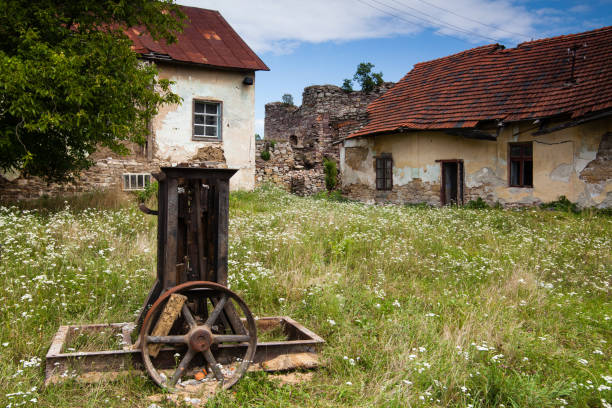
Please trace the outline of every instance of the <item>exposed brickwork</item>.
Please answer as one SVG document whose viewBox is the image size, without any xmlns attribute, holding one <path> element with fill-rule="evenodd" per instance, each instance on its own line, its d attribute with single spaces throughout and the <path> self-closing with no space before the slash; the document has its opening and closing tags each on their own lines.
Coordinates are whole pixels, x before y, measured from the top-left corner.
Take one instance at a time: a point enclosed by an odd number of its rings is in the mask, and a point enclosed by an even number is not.
<svg viewBox="0 0 612 408">
<path fill-rule="evenodd" d="M 607 133 L 602 137 L 595 160 L 591 161 L 580 174 L 580 178 L 592 184 L 604 183 L 612 179 L 612 133 Z"/>
<path fill-rule="evenodd" d="M 89 169 L 82 172 L 74 182 L 66 183 L 49 183 L 37 177 L 19 177 L 10 181 L 0 175 L 0 202 L 6 202 L 27 199 L 33 199 L 45 195 L 49 196 L 71 194 L 95 190 L 122 189 L 122 173 L 151 173 L 158 172 L 160 167 L 172 165 L 170 163 L 155 159 L 148 160 L 141 147 L 133 145 L 129 147 L 132 152 L 129 156 L 120 156 L 106 149 L 102 149 L 94 154 L 93 158 L 96 164 Z M 196 156 L 187 162 L 178 165 L 208 167 L 226 167 L 222 148 L 215 147 L 214 149 L 201 149 Z"/>
<path fill-rule="evenodd" d="M 343 186 L 343 194 L 352 199 L 373 203 L 414 204 L 440 205 L 440 185 L 437 183 L 431 183 L 423 182 L 419 179 L 415 179 L 409 183 L 399 186 L 394 186 L 391 191 L 387 191 L 377 190 L 371 186 L 362 184 L 352 184 Z"/>
<path fill-rule="evenodd" d="M 269 161 L 261 161 L 260 154 L 266 143 L 257 143 L 256 169 L 256 183 L 273 182 L 299 194 L 308 194 L 325 189 L 323 165 L 324 158 L 335 160 L 339 167 L 339 145 L 335 144 L 366 123 L 366 108 L 368 104 L 388 90 L 394 83 L 384 83 L 381 87 L 368 95 L 359 91 L 347 92 L 334 85 L 311 86 L 304 89 L 301 107 L 289 106 L 279 102 L 266 104 L 265 131 L 266 141 L 278 141 Z"/>
<path fill-rule="evenodd" d="M 289 191 L 299 195 L 310 195 L 325 189 L 324 174 L 317 169 L 305 169 L 300 165 L 296 165 L 295 156 L 292 146 L 290 142 L 276 142 L 273 148 L 268 141 L 258 141 L 256 155 L 256 185 L 260 185 L 266 183 L 273 183 Z M 270 153 L 270 158 L 267 162 L 261 158 L 261 152 L 267 149 Z"/>
</svg>

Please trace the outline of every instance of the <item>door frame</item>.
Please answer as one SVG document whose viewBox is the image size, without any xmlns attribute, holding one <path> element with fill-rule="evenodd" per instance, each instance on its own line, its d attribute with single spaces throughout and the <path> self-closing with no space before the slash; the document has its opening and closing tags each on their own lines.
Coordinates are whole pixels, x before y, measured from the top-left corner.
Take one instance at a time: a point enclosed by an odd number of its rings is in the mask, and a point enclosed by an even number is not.
<svg viewBox="0 0 612 408">
<path fill-rule="evenodd" d="M 435 162 L 440 163 L 440 167 L 441 171 L 440 176 L 440 202 L 442 206 L 449 204 L 450 203 L 445 203 L 445 195 L 444 170 L 444 163 L 457 163 L 457 205 L 464 205 L 464 177 L 465 179 L 464 163 L 463 159 L 441 159 L 439 160 L 435 160 Z"/>
</svg>

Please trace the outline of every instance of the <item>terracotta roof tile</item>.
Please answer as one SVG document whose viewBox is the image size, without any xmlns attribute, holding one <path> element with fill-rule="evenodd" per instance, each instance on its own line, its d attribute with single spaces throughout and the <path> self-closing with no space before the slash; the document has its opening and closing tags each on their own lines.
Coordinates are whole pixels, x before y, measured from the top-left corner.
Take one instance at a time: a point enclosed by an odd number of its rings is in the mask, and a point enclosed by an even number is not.
<svg viewBox="0 0 612 408">
<path fill-rule="evenodd" d="M 353 137 L 386 132 L 392 132 L 402 128 L 411 129 L 440 129 L 460 127 L 473 127 L 483 120 L 518 121 L 567 114 L 577 117 L 612 107 L 612 26 L 583 33 L 561 36 L 519 44 L 516 48 L 506 49 L 497 44 L 483 46 L 431 61 L 416 64 L 413 69 L 392 88 L 367 107 L 369 122 L 361 129 L 348 137 Z M 572 58 L 568 50 L 577 46 L 574 74 L 575 82 L 570 84 Z"/>
<path fill-rule="evenodd" d="M 250 70 L 270 70 L 263 61 L 252 51 L 221 15 L 218 11 L 184 6 L 180 6 L 181 10 L 186 14 L 187 18 L 183 32 L 178 37 L 178 41 L 172 44 L 168 44 L 163 40 L 158 42 L 153 40 L 145 31 L 143 27 L 135 27 L 128 29 L 126 33 L 133 43 L 133 48 L 145 58 L 158 59 L 166 59 L 180 62 L 231 69 Z"/>
</svg>

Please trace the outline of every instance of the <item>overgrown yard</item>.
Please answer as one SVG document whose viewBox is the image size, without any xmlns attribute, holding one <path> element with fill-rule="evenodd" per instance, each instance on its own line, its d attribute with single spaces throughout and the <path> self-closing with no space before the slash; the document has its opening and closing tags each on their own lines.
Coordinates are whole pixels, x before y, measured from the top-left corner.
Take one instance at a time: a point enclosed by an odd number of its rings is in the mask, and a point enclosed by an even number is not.
<svg viewBox="0 0 612 408">
<path fill-rule="evenodd" d="M 532 210 L 517 211 L 375 206 L 294 197 L 272 189 L 231 195 L 230 256 L 231 287 L 243 296 L 255 315 L 290 315 L 326 339 L 322 354 L 324 365 L 309 382 L 281 386 L 262 373 L 251 373 L 229 392 L 221 393 L 207 404 L 216 407 L 253 406 L 313 406 L 608 407 L 612 406 L 612 219 L 608 216 Z M 43 388 L 44 356 L 59 324 L 129 321 L 133 319 L 154 279 L 156 220 L 133 209 L 72 211 L 68 209 L 47 214 L 0 207 L 1 280 L 0 309 L 0 407 L 35 405 L 50 407 L 149 406 L 148 396 L 160 392 L 146 376 L 136 373 L 114 382 L 84 385 L 73 381 Z"/>
</svg>

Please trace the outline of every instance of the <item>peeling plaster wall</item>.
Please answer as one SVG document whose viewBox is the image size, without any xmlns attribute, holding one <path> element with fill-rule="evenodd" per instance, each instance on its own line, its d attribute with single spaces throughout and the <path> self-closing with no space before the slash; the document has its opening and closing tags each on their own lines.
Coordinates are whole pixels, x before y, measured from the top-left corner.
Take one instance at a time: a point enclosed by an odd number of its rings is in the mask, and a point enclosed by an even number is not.
<svg viewBox="0 0 612 408">
<path fill-rule="evenodd" d="M 209 146 L 219 147 L 223 149 L 227 167 L 240 169 L 230 180 L 231 189 L 253 189 L 255 180 L 254 105 L 255 99 L 255 86 L 244 85 L 242 81 L 247 76 L 254 77 L 254 72 L 238 72 L 163 64 L 158 66 L 160 78 L 168 79 L 175 82 L 171 90 L 183 98 L 182 105 L 169 105 L 161 108 L 152 125 L 155 157 L 160 161 L 174 163 L 188 162 L 195 157 L 200 149 Z M 192 140 L 192 113 L 194 99 L 208 100 L 222 103 L 222 141 L 205 142 Z"/>
<path fill-rule="evenodd" d="M 173 80 L 172 90 L 183 98 L 182 104 L 162 106 L 151 127 L 152 155 L 141 147 L 130 143 L 125 143 L 132 153 L 126 156 L 119 156 L 102 147 L 92 155 L 95 165 L 81 173 L 73 183 L 47 183 L 39 178 L 0 174 L 0 201 L 10 201 L 35 198 L 45 195 L 64 195 L 102 189 L 122 189 L 122 173 L 151 173 L 159 171 L 159 167 L 179 164 L 208 167 L 227 167 L 240 169 L 230 180 L 231 189 L 253 189 L 255 180 L 254 101 L 255 87 L 241 84 L 245 76 L 255 77 L 254 72 L 236 72 L 162 63 L 158 65 L 159 77 Z M 222 140 L 217 142 L 192 141 L 192 111 L 194 98 L 218 101 L 222 102 Z"/>
<path fill-rule="evenodd" d="M 555 200 L 562 195 L 584 207 L 612 207 L 612 119 L 602 119 L 543 135 L 533 136 L 537 128 L 532 122 L 520 123 L 501 129 L 496 141 L 476 140 L 447 134 L 442 131 L 421 131 L 346 140 L 340 152 L 343 190 L 350 197 L 370 202 L 390 201 L 400 203 L 421 202 L 440 205 L 441 165 L 436 160 L 464 160 L 464 202 L 480 197 L 492 204 L 499 202 L 504 206 L 532 205 Z M 508 142 L 533 142 L 534 188 L 508 187 Z M 393 158 L 393 191 L 376 191 L 375 186 L 375 156 L 382 153 L 391 153 Z M 559 123 L 550 123 L 549 128 Z"/>
</svg>

